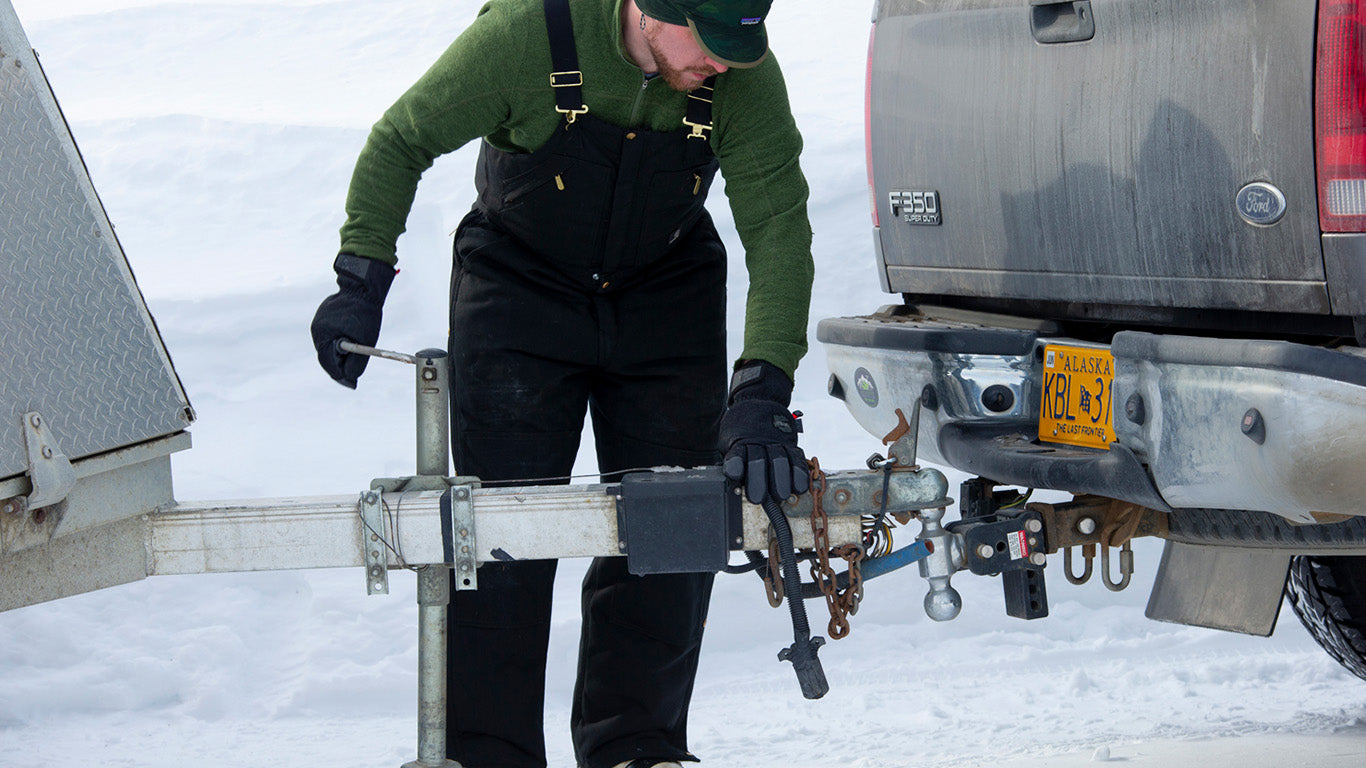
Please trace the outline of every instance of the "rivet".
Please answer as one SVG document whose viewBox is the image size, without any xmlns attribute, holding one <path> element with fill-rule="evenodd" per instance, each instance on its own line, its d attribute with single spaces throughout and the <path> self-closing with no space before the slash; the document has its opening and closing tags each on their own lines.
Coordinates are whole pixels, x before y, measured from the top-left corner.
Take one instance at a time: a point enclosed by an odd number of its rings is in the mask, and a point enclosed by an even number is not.
<svg viewBox="0 0 1366 768">
<path fill-rule="evenodd" d="M 981 544 L 977 551 L 979 558 L 984 559 L 990 559 L 994 554 L 994 550 L 989 544 Z"/>
<path fill-rule="evenodd" d="M 1041 531 L 1043 527 L 1043 525 L 1041 521 L 1037 519 L 1031 519 L 1027 521 L 1025 526 L 1028 531 L 1033 533 L 1037 533 Z"/>
<path fill-rule="evenodd" d="M 1266 425 L 1263 416 L 1255 407 L 1245 413 L 1241 421 L 1240 426 L 1242 433 L 1259 445 L 1265 444 L 1266 436 Z"/>
<path fill-rule="evenodd" d="M 1133 393 L 1126 399 L 1125 406 L 1125 416 L 1132 423 L 1141 425 L 1146 421 L 1146 408 L 1144 400 L 1138 393 Z"/>
<path fill-rule="evenodd" d="M 1046 562 L 1046 555 L 1041 552 L 1035 552 L 1030 556 L 1030 560 L 1034 565 L 1043 566 Z"/>
<path fill-rule="evenodd" d="M 1092 535 L 1096 530 L 1096 523 L 1094 519 L 1088 517 L 1080 519 L 1077 523 L 1077 530 L 1084 535 Z"/>
<path fill-rule="evenodd" d="M 41 417 L 37 414 L 33 414 L 30 418 L 30 424 L 36 428 L 41 426 Z"/>
<path fill-rule="evenodd" d="M 47 446 L 43 446 L 41 453 L 44 458 L 49 459 L 53 458 L 53 451 L 51 447 Z"/>
</svg>

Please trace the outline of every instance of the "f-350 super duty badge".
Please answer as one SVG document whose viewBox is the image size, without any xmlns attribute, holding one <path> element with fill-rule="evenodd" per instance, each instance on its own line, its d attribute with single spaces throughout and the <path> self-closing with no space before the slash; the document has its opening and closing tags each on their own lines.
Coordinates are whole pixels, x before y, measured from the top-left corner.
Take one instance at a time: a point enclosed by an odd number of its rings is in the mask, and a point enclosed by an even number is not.
<svg viewBox="0 0 1366 768">
<path fill-rule="evenodd" d="M 892 190 L 889 194 L 890 208 L 893 216 L 907 223 L 919 225 L 941 225 L 940 203 L 937 191 L 929 190 Z"/>
</svg>

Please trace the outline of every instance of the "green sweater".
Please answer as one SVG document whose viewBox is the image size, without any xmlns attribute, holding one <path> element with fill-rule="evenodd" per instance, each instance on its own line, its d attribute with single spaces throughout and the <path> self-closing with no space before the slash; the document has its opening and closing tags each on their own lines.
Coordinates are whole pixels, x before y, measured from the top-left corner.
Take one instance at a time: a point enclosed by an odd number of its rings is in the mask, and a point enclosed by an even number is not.
<svg viewBox="0 0 1366 768">
<path fill-rule="evenodd" d="M 548 76 L 552 70 L 542 0 L 491 0 L 427 73 L 394 104 L 374 126 L 356 165 L 346 202 L 347 219 L 341 230 L 341 251 L 396 264 L 396 241 L 403 231 L 421 175 L 438 157 L 482 136 L 503 151 L 532 152 L 546 142 L 560 122 Z M 792 375 L 807 348 L 806 331 L 813 274 L 807 186 L 798 163 L 801 144 L 778 63 L 772 54 L 757 68 L 728 70 L 717 78 L 713 106 L 712 150 L 718 159 L 750 277 L 742 359 L 766 359 Z M 585 103 L 595 117 L 616 125 L 665 131 L 681 129 L 687 98 L 656 77 L 646 82 L 641 69 L 625 55 L 621 35 L 619 0 L 580 0 L 571 4 Z"/>
</svg>

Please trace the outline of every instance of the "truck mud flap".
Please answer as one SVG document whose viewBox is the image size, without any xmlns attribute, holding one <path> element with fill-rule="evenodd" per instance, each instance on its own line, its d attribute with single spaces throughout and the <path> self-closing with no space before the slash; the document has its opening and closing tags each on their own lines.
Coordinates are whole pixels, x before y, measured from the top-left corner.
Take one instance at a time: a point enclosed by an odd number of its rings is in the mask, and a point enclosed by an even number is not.
<svg viewBox="0 0 1366 768">
<path fill-rule="evenodd" d="M 958 469 L 1005 484 L 1062 490 L 1077 494 L 1093 494 L 1130 502 L 1168 513 L 1171 509 L 1155 488 L 1137 457 L 1123 445 L 1113 444 L 1108 452 L 1098 452 L 1042 446 L 1017 430 L 991 426 L 947 424 L 939 432 L 939 447 L 943 456 Z"/>
</svg>

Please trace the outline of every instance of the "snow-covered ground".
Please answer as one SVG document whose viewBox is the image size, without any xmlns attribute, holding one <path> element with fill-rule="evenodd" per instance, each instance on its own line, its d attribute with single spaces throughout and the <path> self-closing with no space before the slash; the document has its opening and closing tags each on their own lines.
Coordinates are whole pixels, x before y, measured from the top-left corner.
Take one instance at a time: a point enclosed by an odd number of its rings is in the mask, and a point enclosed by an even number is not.
<svg viewBox="0 0 1366 768">
<path fill-rule="evenodd" d="M 173 460 L 179 499 L 349 493 L 412 468 L 411 373 L 400 365 L 373 363 L 356 393 L 331 384 L 317 368 L 306 327 L 317 302 L 332 290 L 330 265 L 350 167 L 372 121 L 439 53 L 478 10 L 475 0 L 161 0 L 13 0 L 62 105 L 195 407 L 194 448 Z M 1070 588 L 1051 567 L 1052 616 L 1028 624 L 1004 616 L 998 581 L 959 576 L 966 609 L 957 621 L 935 625 L 922 614 L 923 583 L 910 568 L 871 583 L 850 637 L 821 652 L 833 690 L 819 702 L 802 700 L 789 666 L 774 657 L 790 640 L 785 611 L 769 610 L 753 577 L 719 578 L 692 715 L 692 745 L 706 765 L 799 768 L 823 766 L 1076 765 L 1108 759 L 1137 765 L 1358 766 L 1366 762 L 1366 687 L 1318 650 L 1287 609 L 1276 635 L 1264 640 L 1151 622 L 1142 613 L 1160 549 L 1142 545 L 1134 586 L 1116 597 L 1097 584 Z M 349 570 L 165 577 L 0 614 L 0 766 L 396 766 L 415 757 L 416 610 L 412 577 L 397 571 L 389 597 L 366 597 L 361 572 Z M 871 262 L 862 143 L 862 94 L 868 3 L 782 0 L 769 23 L 807 143 L 818 286 L 812 321 L 822 317 L 867 312 L 884 303 Z M 443 160 L 426 178 L 400 249 L 403 272 L 391 294 L 381 346 L 405 350 L 443 344 L 449 235 L 471 201 L 473 155 L 468 149 Z M 807 413 L 804 445 L 828 468 L 853 468 L 878 446 L 824 392 L 824 357 L 817 346 L 800 371 L 796 406 Z M 563 562 L 549 677 L 547 729 L 553 767 L 573 763 L 566 732 L 577 624 L 575 587 L 583 562 Z M 730 312 L 738 350 L 744 274 L 735 257 Z M 724 231 L 730 215 L 718 194 L 713 210 Z"/>
</svg>

